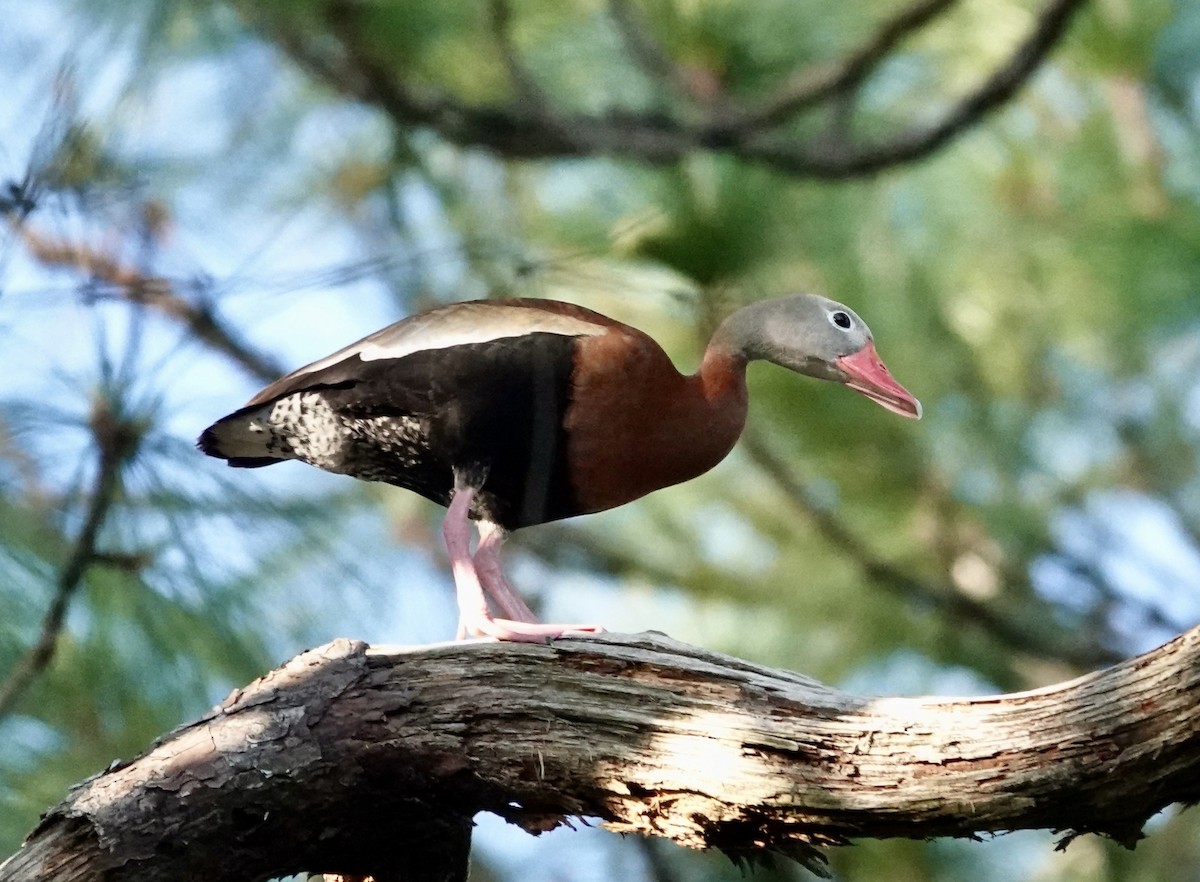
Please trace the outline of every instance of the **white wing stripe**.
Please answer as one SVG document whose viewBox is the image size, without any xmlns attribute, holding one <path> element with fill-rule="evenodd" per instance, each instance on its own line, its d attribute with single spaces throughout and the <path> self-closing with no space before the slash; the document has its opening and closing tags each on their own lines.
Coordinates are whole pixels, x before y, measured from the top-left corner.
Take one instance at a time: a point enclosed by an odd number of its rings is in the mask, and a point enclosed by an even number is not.
<svg viewBox="0 0 1200 882">
<path fill-rule="evenodd" d="M 328 356 L 295 371 L 291 377 L 314 372 L 333 365 L 356 354 L 364 361 L 401 358 L 420 351 L 441 349 L 514 337 L 536 332 L 559 334 L 567 336 L 590 336 L 605 333 L 605 327 L 583 319 L 534 308 L 524 308 L 508 305 L 501 308 L 483 303 L 457 306 L 412 317 L 382 329 Z"/>
</svg>

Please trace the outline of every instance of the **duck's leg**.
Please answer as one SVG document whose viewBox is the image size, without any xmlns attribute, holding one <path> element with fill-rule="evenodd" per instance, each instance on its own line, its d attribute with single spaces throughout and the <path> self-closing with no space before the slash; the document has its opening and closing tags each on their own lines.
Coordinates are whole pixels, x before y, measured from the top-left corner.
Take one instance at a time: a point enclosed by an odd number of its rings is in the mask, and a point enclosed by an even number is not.
<svg viewBox="0 0 1200 882">
<path fill-rule="evenodd" d="M 527 623 L 537 623 L 537 618 L 505 577 L 499 552 L 507 534 L 503 528 L 489 521 L 478 521 L 480 539 L 473 558 L 484 590 L 504 615 L 514 620 Z"/>
<path fill-rule="evenodd" d="M 470 551 L 471 527 L 469 517 L 471 502 L 475 494 L 475 488 L 460 485 L 455 490 L 442 529 L 449 555 L 455 582 L 460 618 L 458 632 L 459 636 L 489 636 L 501 640 L 523 642 L 541 642 L 558 637 L 569 631 L 601 631 L 600 627 L 592 625 L 541 624 L 514 620 L 493 618 L 489 611 L 479 572 Z M 522 601 L 521 606 L 528 612 Z"/>
</svg>

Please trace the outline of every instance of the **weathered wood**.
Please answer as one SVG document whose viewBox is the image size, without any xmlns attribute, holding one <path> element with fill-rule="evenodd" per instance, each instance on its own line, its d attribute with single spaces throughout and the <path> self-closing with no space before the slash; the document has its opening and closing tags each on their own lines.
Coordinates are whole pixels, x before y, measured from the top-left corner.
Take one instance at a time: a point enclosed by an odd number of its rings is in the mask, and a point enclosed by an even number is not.
<svg viewBox="0 0 1200 882">
<path fill-rule="evenodd" d="M 577 815 L 599 818 L 616 830 L 662 836 L 693 847 L 718 847 L 738 856 L 774 851 L 812 860 L 814 846 L 844 844 L 857 837 L 930 837 L 1030 828 L 1102 833 L 1132 845 L 1148 817 L 1167 804 L 1200 798 L 1200 627 L 1139 658 L 1058 686 L 1012 695 L 973 699 L 867 698 L 847 695 L 795 674 L 764 668 L 648 634 L 564 639 L 550 645 L 465 643 L 402 650 L 342 641 L 308 652 L 233 695 L 207 716 L 170 734 L 144 755 L 83 782 L 42 820 L 21 851 L 0 866 L 0 880 L 253 879 L 304 870 L 440 881 L 463 878 L 472 815 L 490 810 L 536 833 Z"/>
</svg>

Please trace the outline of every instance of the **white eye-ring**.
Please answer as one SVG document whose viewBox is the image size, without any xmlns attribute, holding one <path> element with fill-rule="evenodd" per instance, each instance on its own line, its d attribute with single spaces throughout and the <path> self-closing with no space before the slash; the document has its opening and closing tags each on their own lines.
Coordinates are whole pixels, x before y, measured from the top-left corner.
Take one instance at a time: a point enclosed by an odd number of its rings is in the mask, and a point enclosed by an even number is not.
<svg viewBox="0 0 1200 882">
<path fill-rule="evenodd" d="M 850 316 L 847 312 L 840 310 L 829 312 L 828 316 L 832 324 L 841 329 L 846 330 L 850 329 L 852 325 L 852 320 Z"/>
</svg>

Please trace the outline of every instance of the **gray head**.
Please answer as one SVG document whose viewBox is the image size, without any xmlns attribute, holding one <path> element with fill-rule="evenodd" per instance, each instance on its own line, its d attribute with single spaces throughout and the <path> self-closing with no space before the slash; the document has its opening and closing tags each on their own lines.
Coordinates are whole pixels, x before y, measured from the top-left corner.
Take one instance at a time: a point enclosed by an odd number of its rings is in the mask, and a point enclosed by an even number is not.
<svg viewBox="0 0 1200 882">
<path fill-rule="evenodd" d="M 907 417 L 921 418 L 921 404 L 894 379 L 876 352 L 871 331 L 863 320 L 849 307 L 819 295 L 800 294 L 751 304 L 730 315 L 714 334 L 713 344 L 747 360 L 766 360 L 805 375 L 841 383 L 870 398 L 886 408 Z"/>
</svg>

